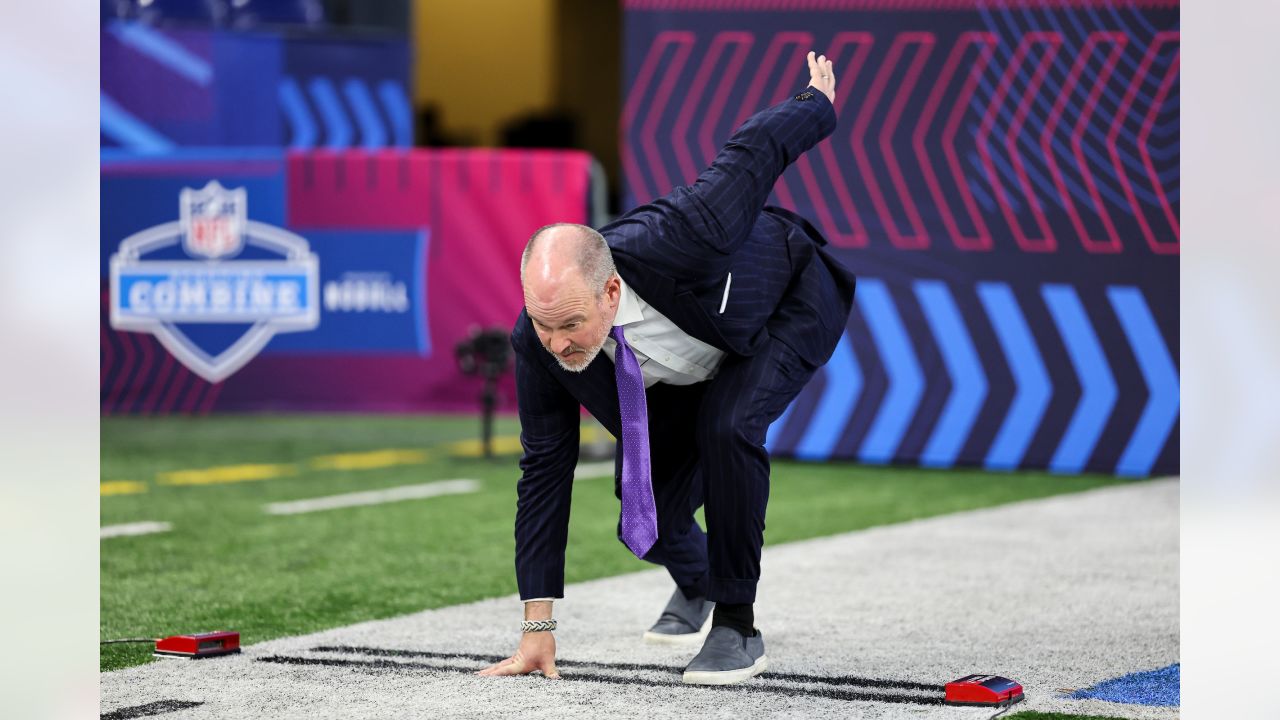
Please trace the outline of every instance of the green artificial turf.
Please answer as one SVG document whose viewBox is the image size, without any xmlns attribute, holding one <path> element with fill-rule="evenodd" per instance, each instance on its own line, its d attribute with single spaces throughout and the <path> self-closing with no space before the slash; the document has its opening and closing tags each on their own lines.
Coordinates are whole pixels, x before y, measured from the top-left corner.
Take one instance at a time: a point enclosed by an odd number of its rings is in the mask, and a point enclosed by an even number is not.
<svg viewBox="0 0 1280 720">
<path fill-rule="evenodd" d="M 148 637 L 223 629 L 239 630 L 244 644 L 514 593 L 513 524 L 519 470 L 515 454 L 488 460 L 450 456 L 449 444 L 478 436 L 479 420 L 469 417 L 347 416 L 221 416 L 210 418 L 103 418 L 101 434 L 102 480 L 143 483 L 146 492 L 101 497 L 101 524 L 108 525 L 145 521 L 169 522 L 174 529 L 162 534 L 104 539 L 101 543 L 101 639 Z M 1118 482 L 1112 477 L 875 467 L 775 461 L 765 539 L 769 545 L 997 504 L 1084 490 Z M 651 568 L 631 555 L 615 538 L 618 504 L 609 478 L 575 484 L 565 581 L 575 582 Z M 472 478 L 482 482 L 477 493 L 288 516 L 265 515 L 263 504 L 453 479 Z M 157 477 L 172 471 L 245 464 L 287 465 L 290 474 L 263 480 L 191 486 L 166 485 Z M 316 456 L 387 449 L 428 450 L 427 463 L 358 470 L 315 469 L 310 460 Z M 150 661 L 150 645 L 102 645 L 100 667 L 111 670 Z M 510 436 L 519 433 L 516 420 L 500 419 L 495 433 Z"/>
</svg>

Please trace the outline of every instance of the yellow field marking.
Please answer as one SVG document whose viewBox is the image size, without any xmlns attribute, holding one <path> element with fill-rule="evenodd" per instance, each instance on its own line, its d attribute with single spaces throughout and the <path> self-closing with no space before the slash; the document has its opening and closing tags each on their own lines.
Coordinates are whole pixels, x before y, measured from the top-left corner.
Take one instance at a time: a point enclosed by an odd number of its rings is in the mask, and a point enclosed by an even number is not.
<svg viewBox="0 0 1280 720">
<path fill-rule="evenodd" d="M 431 457 L 427 451 L 408 449 L 382 449 L 368 452 L 346 453 L 314 457 L 309 462 L 310 467 L 314 469 L 341 470 L 352 470 L 373 469 L 404 465 L 424 464 Z"/>
<path fill-rule="evenodd" d="M 455 441 L 448 445 L 449 453 L 455 457 L 474 458 L 483 456 L 483 444 L 479 439 Z M 523 450 L 518 434 L 492 437 L 492 450 L 495 455 L 502 455 L 521 454 Z M 612 436 L 606 431 L 595 425 L 582 426 L 580 433 L 581 442 L 589 443 L 607 439 L 612 440 Z"/>
<path fill-rule="evenodd" d="M 158 474 L 158 480 L 161 484 L 187 486 L 231 483 L 271 479 L 297 473 L 297 466 L 293 464 L 242 464 L 194 470 L 182 470 Z"/>
<path fill-rule="evenodd" d="M 104 496 L 117 495 L 135 494 L 147 492 L 148 489 L 146 484 L 138 481 L 117 480 L 115 481 L 100 482 L 100 495 Z"/>
<path fill-rule="evenodd" d="M 455 457 L 476 458 L 483 456 L 483 444 L 479 439 L 467 440 L 453 442 L 448 446 L 451 455 Z M 497 436 L 492 439 L 492 450 L 495 455 L 508 455 L 522 453 L 522 447 L 518 436 Z"/>
<path fill-rule="evenodd" d="M 606 440 L 613 440 L 613 437 L 601 427 L 595 424 L 581 427 L 580 436 L 582 442 L 594 442 Z"/>
<path fill-rule="evenodd" d="M 274 464 L 242 464 L 199 469 L 173 471 L 159 474 L 156 478 L 161 485 L 196 486 L 265 480 L 298 474 L 300 466 L 290 463 Z M 365 470 L 407 465 L 425 464 L 432 458 L 429 450 L 388 448 L 378 450 L 317 456 L 309 459 L 306 464 L 309 470 Z M 451 443 L 446 446 L 450 456 L 466 458 L 478 458 L 483 456 L 483 446 L 479 440 L 464 440 Z M 492 448 L 495 455 L 518 455 L 523 451 L 518 434 L 493 437 Z M 146 487 L 140 483 L 129 485 L 127 481 L 117 481 L 124 484 L 116 487 L 111 483 L 103 483 L 101 493 L 105 495 L 145 492 Z M 610 438 L 607 433 L 597 426 L 584 426 L 581 431 L 582 441 L 587 442 Z"/>
</svg>

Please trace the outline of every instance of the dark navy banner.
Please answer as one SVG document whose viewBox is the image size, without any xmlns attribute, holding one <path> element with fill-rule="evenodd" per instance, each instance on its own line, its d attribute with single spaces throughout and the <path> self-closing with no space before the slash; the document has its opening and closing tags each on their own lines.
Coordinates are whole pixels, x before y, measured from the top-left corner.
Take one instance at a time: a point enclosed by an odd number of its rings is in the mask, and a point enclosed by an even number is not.
<svg viewBox="0 0 1280 720">
<path fill-rule="evenodd" d="M 264 351 L 375 352 L 386 353 L 411 352 L 427 358 L 431 352 L 426 283 L 429 232 L 425 228 L 420 231 L 395 232 L 381 231 L 309 230 L 304 234 L 320 260 L 321 311 L 319 324 L 314 332 L 276 336 Z"/>
<path fill-rule="evenodd" d="M 833 135 L 798 161 L 778 183 L 771 201 L 810 217 L 860 278 L 854 312 L 832 360 L 771 429 L 768 443 L 773 453 L 811 459 L 1105 472 L 1137 476 L 1178 471 L 1179 31 L 1177 2 L 1145 0 L 1123 6 L 1088 0 L 985 2 L 890 0 L 628 0 L 622 149 L 628 204 L 638 204 L 693 179 L 735 127 L 754 111 L 790 97 L 808 82 L 804 56 L 811 48 L 834 59 L 839 126 Z"/>
</svg>

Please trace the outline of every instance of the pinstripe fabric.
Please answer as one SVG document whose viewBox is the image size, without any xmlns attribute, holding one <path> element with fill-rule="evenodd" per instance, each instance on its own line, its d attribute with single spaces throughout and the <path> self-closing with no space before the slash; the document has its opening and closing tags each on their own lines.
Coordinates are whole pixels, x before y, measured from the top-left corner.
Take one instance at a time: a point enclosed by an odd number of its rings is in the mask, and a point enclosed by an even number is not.
<svg viewBox="0 0 1280 720">
<path fill-rule="evenodd" d="M 685 332 L 728 353 L 715 378 L 692 386 L 653 385 L 648 391 L 653 482 L 660 538 L 644 559 L 665 566 L 679 586 L 706 584 L 712 601 L 754 602 L 768 493 L 769 461 L 763 445 L 766 429 L 835 349 L 852 305 L 854 277 L 824 249 L 825 240 L 802 218 L 782 209 L 762 207 L 776 179 L 791 162 L 835 129 L 835 113 L 824 95 L 814 91 L 750 117 L 693 184 L 636 209 L 600 230 L 611 247 L 619 274 L 634 291 Z M 564 372 L 540 343 L 523 311 L 512 333 L 524 451 L 516 521 L 516 572 L 521 598 L 561 597 L 573 467 L 578 457 L 578 404 L 588 409 L 616 438 L 621 436 L 613 364 L 602 353 L 583 373 Z M 707 534 L 694 522 L 693 512 L 706 501 Z M 726 300 L 724 290 L 729 273 L 734 277 Z"/>
</svg>

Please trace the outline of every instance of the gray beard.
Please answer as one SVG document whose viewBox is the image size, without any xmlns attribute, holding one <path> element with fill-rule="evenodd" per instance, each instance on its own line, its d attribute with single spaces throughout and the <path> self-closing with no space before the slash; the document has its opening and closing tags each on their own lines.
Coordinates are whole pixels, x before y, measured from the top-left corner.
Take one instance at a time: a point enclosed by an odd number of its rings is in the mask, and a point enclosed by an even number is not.
<svg viewBox="0 0 1280 720">
<path fill-rule="evenodd" d="M 586 360 L 578 367 L 571 366 L 565 363 L 563 358 L 558 354 L 548 349 L 563 370 L 574 373 L 579 373 L 587 369 L 596 358 L 603 348 L 604 344 L 603 339 L 596 347 L 585 350 L 586 354 Z"/>
</svg>

